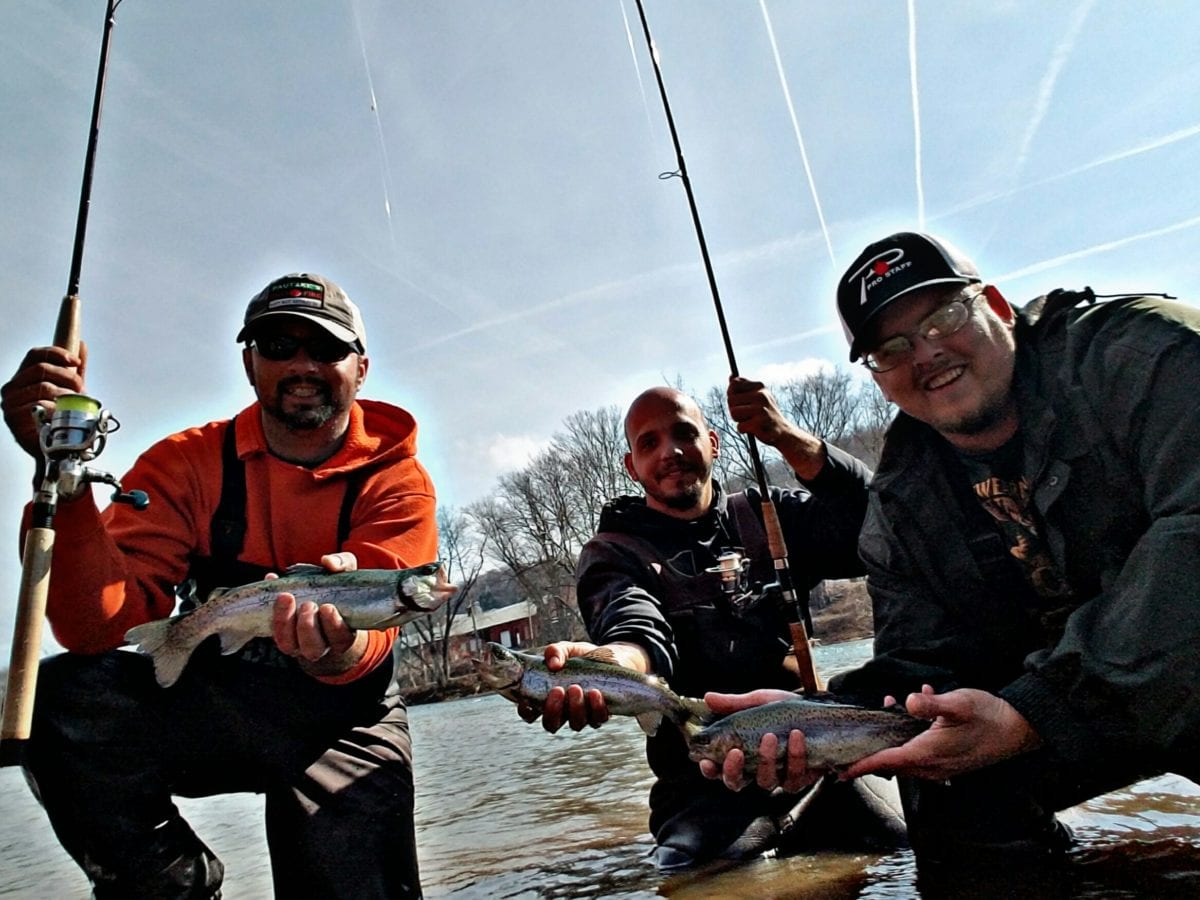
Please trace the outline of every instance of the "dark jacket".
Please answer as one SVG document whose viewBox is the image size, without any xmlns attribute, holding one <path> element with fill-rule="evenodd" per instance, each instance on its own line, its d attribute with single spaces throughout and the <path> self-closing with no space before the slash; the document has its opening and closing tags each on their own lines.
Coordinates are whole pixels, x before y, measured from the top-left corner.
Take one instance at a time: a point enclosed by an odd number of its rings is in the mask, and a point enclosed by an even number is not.
<svg viewBox="0 0 1200 900">
<path fill-rule="evenodd" d="M 736 615 L 722 596 L 718 575 L 706 572 L 725 548 L 744 547 L 752 561 L 751 580 L 764 584 L 774 580 L 773 565 L 761 531 L 760 494 L 752 489 L 747 494 L 755 528 L 742 528 L 725 492 L 717 485 L 711 510 L 696 520 L 680 520 L 650 509 L 641 497 L 624 496 L 607 504 L 601 514 L 600 532 L 583 547 L 577 570 L 579 604 L 593 642 L 623 641 L 638 644 L 649 653 L 655 672 L 665 677 L 679 693 L 699 697 L 706 691 L 742 691 L 760 687 L 797 687 L 797 681 L 782 665 L 790 646 L 786 611 L 765 601 L 743 615 Z M 796 490 L 771 489 L 789 551 L 789 566 L 795 591 L 806 609 L 807 591 L 822 579 L 863 574 L 855 547 L 866 504 L 869 472 L 857 459 L 829 446 L 829 461 L 815 480 Z M 677 734 L 665 735 L 674 748 L 662 755 L 694 772 Z M 659 754 L 651 750 L 651 763 L 659 771 Z"/>
<path fill-rule="evenodd" d="M 1180 772 L 1180 760 L 1194 757 L 1200 737 L 1200 621 L 1195 602 L 1200 583 L 1200 426 L 1195 397 L 1200 381 L 1200 310 L 1137 296 L 1072 309 L 1084 296 L 1057 292 L 1020 310 L 1016 327 L 1016 390 L 1035 521 L 1057 567 L 1071 588 L 1072 600 L 1065 623 L 1051 634 L 1044 631 L 1033 598 L 991 523 L 974 498 L 946 443 L 934 430 L 901 413 L 889 430 L 860 544 L 874 606 L 875 660 L 835 681 L 832 687 L 877 703 L 885 693 L 901 696 L 927 682 L 939 689 L 974 687 L 996 692 L 1023 714 L 1060 761 L 1092 764 L 1116 758 Z"/>
</svg>

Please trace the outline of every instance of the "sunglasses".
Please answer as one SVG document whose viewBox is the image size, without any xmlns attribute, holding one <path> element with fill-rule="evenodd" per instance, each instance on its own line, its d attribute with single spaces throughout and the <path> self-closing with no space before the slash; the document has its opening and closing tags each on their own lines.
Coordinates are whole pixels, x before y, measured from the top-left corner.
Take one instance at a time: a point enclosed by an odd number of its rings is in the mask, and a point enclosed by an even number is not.
<svg viewBox="0 0 1200 900">
<path fill-rule="evenodd" d="M 331 336 L 323 336 L 302 340 L 285 335 L 256 337 L 251 344 L 264 359 L 279 362 L 293 359 L 302 346 L 310 360 L 323 364 L 335 363 L 344 360 L 355 349 L 350 345 Z"/>
</svg>

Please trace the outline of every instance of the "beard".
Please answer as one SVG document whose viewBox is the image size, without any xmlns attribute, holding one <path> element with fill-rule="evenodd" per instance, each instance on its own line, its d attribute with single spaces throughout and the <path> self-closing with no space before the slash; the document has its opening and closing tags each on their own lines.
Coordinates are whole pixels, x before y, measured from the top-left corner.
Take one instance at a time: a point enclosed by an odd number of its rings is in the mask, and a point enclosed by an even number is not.
<svg viewBox="0 0 1200 900">
<path fill-rule="evenodd" d="M 682 485 L 671 494 L 655 489 L 652 494 L 654 499 L 668 508 L 683 512 L 695 509 L 699 504 L 703 496 L 709 473 L 698 467 L 690 465 L 680 465 L 657 475 L 659 485 L 664 479 L 689 474 L 694 476 L 695 480 Z"/>
<path fill-rule="evenodd" d="M 334 416 L 343 411 L 343 407 L 334 400 L 332 392 L 328 384 L 322 380 L 299 376 L 282 380 L 277 384 L 274 398 L 260 398 L 261 404 L 266 413 L 289 429 L 301 431 L 318 429 L 328 423 Z M 288 390 L 299 385 L 304 385 L 316 389 L 317 393 L 310 399 L 311 405 L 296 408 L 294 400 L 289 401 L 286 395 Z"/>
<path fill-rule="evenodd" d="M 932 424 L 940 432 L 947 435 L 973 436 L 986 433 L 1006 419 L 1011 409 L 1011 399 L 1007 391 L 993 396 L 986 397 L 977 409 L 953 419 L 948 418 Z"/>
</svg>

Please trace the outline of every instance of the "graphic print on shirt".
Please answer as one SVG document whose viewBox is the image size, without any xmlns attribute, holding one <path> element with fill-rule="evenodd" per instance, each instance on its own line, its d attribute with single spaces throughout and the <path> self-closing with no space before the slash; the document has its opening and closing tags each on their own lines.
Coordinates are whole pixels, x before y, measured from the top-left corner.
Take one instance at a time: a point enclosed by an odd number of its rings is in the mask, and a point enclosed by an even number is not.
<svg viewBox="0 0 1200 900">
<path fill-rule="evenodd" d="M 1031 514 L 1031 485 L 1025 476 L 1007 478 L 991 474 L 974 482 L 974 491 L 984 509 L 993 517 L 1009 545 L 1010 552 L 1020 565 L 1029 583 L 1043 603 L 1039 612 L 1047 635 L 1055 638 L 1060 635 L 1067 615 L 1072 608 L 1070 588 L 1057 569 L 1041 537 Z"/>
</svg>

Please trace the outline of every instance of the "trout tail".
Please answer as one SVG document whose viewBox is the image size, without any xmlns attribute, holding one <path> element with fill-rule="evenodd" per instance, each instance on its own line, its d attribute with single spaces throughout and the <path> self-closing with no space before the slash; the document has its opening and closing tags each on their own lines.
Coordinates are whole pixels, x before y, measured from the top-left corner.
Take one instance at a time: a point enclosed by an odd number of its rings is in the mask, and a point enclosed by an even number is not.
<svg viewBox="0 0 1200 900">
<path fill-rule="evenodd" d="M 684 737 L 689 740 L 696 733 L 716 718 L 712 710 L 700 699 L 688 697 L 679 697 L 680 702 L 678 707 L 679 713 L 674 720 Z"/>
<path fill-rule="evenodd" d="M 125 639 L 128 644 L 137 645 L 140 651 L 151 656 L 157 681 L 161 687 L 169 687 L 180 677 L 193 648 L 181 644 L 175 637 L 173 626 L 174 619 L 162 619 L 135 626 L 126 632 Z"/>
</svg>

